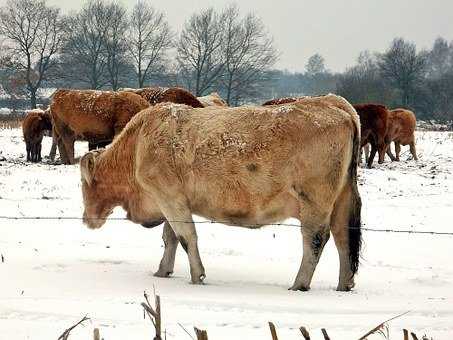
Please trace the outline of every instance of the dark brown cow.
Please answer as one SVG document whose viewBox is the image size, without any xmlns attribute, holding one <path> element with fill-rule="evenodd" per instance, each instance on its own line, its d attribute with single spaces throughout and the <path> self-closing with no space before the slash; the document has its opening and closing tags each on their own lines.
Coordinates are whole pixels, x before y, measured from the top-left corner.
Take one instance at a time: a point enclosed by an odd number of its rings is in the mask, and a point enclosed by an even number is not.
<svg viewBox="0 0 453 340">
<path fill-rule="evenodd" d="M 286 97 L 282 98 L 277 98 L 267 101 L 261 105 L 264 106 L 279 105 L 284 104 L 291 103 L 301 99 L 305 97 Z"/>
<path fill-rule="evenodd" d="M 389 120 L 389 124 L 387 136 L 387 139 L 389 143 L 387 153 L 392 160 L 393 161 L 400 161 L 399 153 L 400 155 L 401 146 L 410 145 L 410 151 L 415 160 L 419 160 L 416 153 L 415 142 L 415 138 L 414 134 L 416 125 L 416 119 L 415 115 L 412 111 L 404 109 L 399 108 L 390 111 Z M 391 152 L 390 144 L 393 141 L 395 145 L 395 157 Z"/>
<path fill-rule="evenodd" d="M 41 154 L 42 140 L 44 135 L 47 130 L 49 133 L 52 129 L 52 125 L 51 116 L 49 111 L 45 111 L 38 109 L 36 109 L 28 112 L 22 124 L 23 134 L 26 145 L 27 161 L 36 162 L 42 161 Z"/>
<path fill-rule="evenodd" d="M 51 108 L 51 112 L 54 123 L 54 133 L 59 146 L 60 154 L 63 163 L 68 164 L 74 164 L 74 142 L 77 140 L 86 140 L 92 145 L 97 145 L 101 143 L 109 143 L 124 127 L 135 114 L 149 106 L 148 102 L 138 95 L 130 92 L 117 92 L 85 90 L 66 90 L 62 89 L 55 92 L 52 99 Z"/>
<path fill-rule="evenodd" d="M 159 103 L 168 102 L 188 105 L 194 108 L 200 108 L 204 106 L 193 94 L 186 90 L 182 88 L 174 87 L 169 88 L 161 87 L 147 87 L 149 88 L 133 89 L 122 89 L 121 92 L 132 92 L 139 95 L 143 98 L 147 100 L 150 105 L 155 105 Z"/>
<path fill-rule="evenodd" d="M 383 163 L 388 143 L 386 136 L 388 127 L 389 116 L 389 112 L 385 106 L 374 104 L 358 104 L 353 106 L 359 115 L 361 126 L 361 146 L 364 147 L 368 142 L 371 146 L 371 151 L 370 156 L 367 161 L 367 166 L 371 168 L 376 152 L 378 152 L 379 156 L 378 164 Z"/>
</svg>

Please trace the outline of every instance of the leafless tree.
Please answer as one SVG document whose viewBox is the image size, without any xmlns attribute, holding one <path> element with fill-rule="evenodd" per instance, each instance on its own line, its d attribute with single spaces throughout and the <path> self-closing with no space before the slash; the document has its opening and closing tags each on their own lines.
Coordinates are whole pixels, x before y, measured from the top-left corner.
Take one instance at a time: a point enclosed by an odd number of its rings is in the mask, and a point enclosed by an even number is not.
<svg viewBox="0 0 453 340">
<path fill-rule="evenodd" d="M 379 61 L 379 65 L 380 71 L 384 78 L 391 82 L 391 84 L 401 91 L 401 104 L 407 108 L 410 104 L 411 98 L 418 82 L 422 81 L 426 72 L 427 60 L 426 52 L 417 52 L 415 44 L 408 42 L 401 38 L 396 39 L 394 39 L 390 47 L 381 57 Z"/>
<path fill-rule="evenodd" d="M 192 15 L 190 19 L 186 22 L 177 43 L 177 61 L 182 79 L 184 85 L 194 92 L 196 96 L 200 96 L 211 90 L 218 81 L 219 77 L 222 73 L 224 66 L 224 60 L 221 49 L 223 42 L 223 36 L 221 20 L 219 15 L 212 7 L 199 13 Z"/>
<path fill-rule="evenodd" d="M 133 59 L 137 79 L 138 87 L 143 87 L 145 83 L 149 78 L 152 73 L 161 71 L 167 50 L 172 46 L 173 35 L 169 25 L 165 18 L 164 14 L 158 11 L 143 0 L 139 0 L 132 10 L 130 18 L 130 26 L 128 32 L 128 45 L 129 51 Z"/>
<path fill-rule="evenodd" d="M 121 78 L 125 76 L 127 72 L 126 52 L 127 48 L 126 33 L 128 26 L 128 21 L 126 9 L 118 3 L 110 3 L 105 6 L 107 24 L 108 28 L 105 38 L 105 47 L 107 59 L 106 63 L 109 81 L 110 85 L 114 91 L 120 87 Z"/>
<path fill-rule="evenodd" d="M 390 104 L 394 99 L 394 91 L 387 81 L 383 79 L 380 73 L 377 61 L 378 56 L 367 51 L 365 51 L 360 53 L 357 64 L 354 66 L 349 68 L 342 74 L 338 78 L 336 92 L 346 98 L 353 103 L 362 103 L 373 102 Z"/>
<path fill-rule="evenodd" d="M 273 66 L 277 59 L 277 53 L 273 45 L 273 42 L 266 31 L 262 22 L 257 16 L 250 14 L 241 19 L 238 7 L 234 5 L 226 8 L 221 17 L 221 21 L 223 28 L 223 43 L 221 47 L 224 63 L 223 74 L 221 80 L 226 97 L 227 103 L 236 105 L 245 97 L 252 97 L 256 95 L 263 82 L 266 78 L 265 73 Z"/>
<path fill-rule="evenodd" d="M 18 72 L 24 75 L 31 108 L 36 108 L 38 91 L 47 77 L 49 70 L 55 65 L 54 60 L 62 42 L 62 30 L 63 22 L 60 14 L 59 9 L 47 6 L 45 0 L 8 0 L 5 6 L 0 9 L 0 33 L 7 41 L 7 45 L 13 58 L 12 62 L 16 65 Z"/>
<path fill-rule="evenodd" d="M 66 27 L 67 39 L 64 47 L 62 59 L 65 66 L 65 72 L 68 78 L 85 84 L 92 89 L 99 89 L 109 83 L 108 68 L 108 56 L 105 43 L 109 35 L 112 13 L 109 5 L 102 0 L 89 0 L 79 12 L 71 16 Z"/>
</svg>

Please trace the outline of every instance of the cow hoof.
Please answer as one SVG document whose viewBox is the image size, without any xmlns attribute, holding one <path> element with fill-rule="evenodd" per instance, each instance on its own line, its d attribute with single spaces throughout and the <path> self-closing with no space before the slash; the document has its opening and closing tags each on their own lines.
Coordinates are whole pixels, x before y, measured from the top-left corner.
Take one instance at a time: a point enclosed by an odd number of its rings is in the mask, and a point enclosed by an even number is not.
<svg viewBox="0 0 453 340">
<path fill-rule="evenodd" d="M 204 280 L 206 277 L 206 275 L 204 274 L 202 274 L 197 277 L 192 277 L 192 284 L 203 284 Z"/>
<path fill-rule="evenodd" d="M 352 290 L 352 288 L 356 285 L 353 283 L 349 283 L 351 284 L 343 284 L 341 285 L 339 284 L 336 290 L 339 291 L 348 292 Z"/>
<path fill-rule="evenodd" d="M 293 286 L 288 289 L 288 290 L 295 291 L 309 291 L 310 289 L 310 287 L 305 287 L 307 286 L 296 284 L 298 285 L 294 284 Z"/>
<path fill-rule="evenodd" d="M 156 277 L 166 278 L 170 276 L 172 273 L 173 275 L 173 271 L 163 271 L 159 270 L 153 274 Z"/>
</svg>

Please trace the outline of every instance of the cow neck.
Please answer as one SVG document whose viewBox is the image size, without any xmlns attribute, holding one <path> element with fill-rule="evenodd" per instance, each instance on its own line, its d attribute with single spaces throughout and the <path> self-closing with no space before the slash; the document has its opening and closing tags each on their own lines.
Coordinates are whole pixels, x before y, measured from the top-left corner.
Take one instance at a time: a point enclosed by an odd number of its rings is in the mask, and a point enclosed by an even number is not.
<svg viewBox="0 0 453 340">
<path fill-rule="evenodd" d="M 101 156 L 98 162 L 96 172 L 96 180 L 99 186 L 111 199 L 119 204 L 123 204 L 125 201 L 130 199 L 134 191 L 135 184 L 133 175 L 132 164 L 133 160 L 129 157 L 127 157 L 127 153 L 122 153 L 121 150 L 115 149 L 116 150 L 108 149 Z"/>
</svg>

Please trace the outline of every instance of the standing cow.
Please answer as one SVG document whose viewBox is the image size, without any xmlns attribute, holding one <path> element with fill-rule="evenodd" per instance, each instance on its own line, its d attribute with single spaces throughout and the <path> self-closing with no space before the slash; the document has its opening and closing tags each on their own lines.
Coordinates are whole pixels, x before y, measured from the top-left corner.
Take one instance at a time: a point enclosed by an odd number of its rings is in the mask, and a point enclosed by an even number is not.
<svg viewBox="0 0 453 340">
<path fill-rule="evenodd" d="M 227 107 L 228 105 L 221 97 L 217 92 L 214 92 L 210 94 L 205 96 L 197 97 L 197 98 L 201 103 L 204 107 L 214 106 Z"/>
<path fill-rule="evenodd" d="M 415 160 L 419 160 L 416 153 L 415 142 L 415 137 L 416 119 L 415 115 L 412 111 L 404 109 L 398 108 L 390 111 L 389 120 L 389 126 L 387 136 L 388 143 L 389 143 L 387 151 L 388 156 L 390 157 L 392 161 L 399 161 L 400 159 L 399 154 L 400 156 L 401 145 L 409 145 L 411 154 Z M 395 147 L 395 156 L 392 154 L 390 145 L 393 140 Z"/>
<path fill-rule="evenodd" d="M 165 249 L 156 277 L 168 277 L 173 271 L 176 249 L 179 241 L 188 255 L 192 283 L 201 283 L 205 277 L 205 271 L 198 250 L 196 229 L 191 214 L 233 225 L 256 228 L 292 217 L 300 220 L 303 239 L 303 260 L 291 290 L 308 290 L 317 264 L 331 232 L 340 255 L 340 270 L 338 290 L 347 291 L 354 287 L 354 276 L 358 269 L 361 238 L 361 202 L 357 186 L 357 170 L 360 142 L 360 124 L 356 111 L 346 100 L 333 94 L 324 97 L 306 98 L 294 103 L 279 106 L 193 109 L 185 105 L 161 104 L 140 112 L 129 123 L 108 149 L 85 154 L 80 161 L 82 189 L 84 204 L 84 223 L 93 229 L 101 227 L 115 206 L 122 206 L 131 221 L 149 226 L 157 225 L 166 220 L 163 236 Z"/>
<path fill-rule="evenodd" d="M 175 87 L 165 88 L 167 87 L 147 87 L 149 88 L 131 89 L 121 89 L 120 92 L 131 92 L 139 95 L 143 98 L 146 99 L 151 106 L 161 103 L 168 102 L 188 105 L 195 108 L 199 108 L 204 107 L 202 103 L 191 93 L 183 88 Z"/>
<path fill-rule="evenodd" d="M 371 168 L 376 152 L 379 156 L 378 163 L 380 164 L 384 162 L 385 154 L 388 146 L 387 133 L 389 121 L 389 112 L 386 106 L 374 104 L 358 104 L 354 106 L 360 118 L 361 128 L 361 147 L 365 147 L 369 143 L 371 146 L 371 150 L 370 155 L 367 160 L 367 164 L 368 168 Z"/>
<path fill-rule="evenodd" d="M 22 124 L 23 135 L 25 140 L 27 157 L 27 161 L 36 162 L 40 162 L 42 158 L 41 155 L 42 140 L 44 135 L 47 131 L 49 134 L 52 130 L 52 123 L 51 116 L 48 110 L 44 111 L 39 109 L 28 111 L 28 112 Z"/>
<path fill-rule="evenodd" d="M 54 129 L 55 137 L 58 143 L 61 157 L 64 164 L 74 164 L 74 142 L 77 140 L 86 140 L 93 146 L 101 143 L 108 144 L 113 140 L 114 136 L 118 134 L 135 114 L 149 106 L 148 102 L 138 95 L 130 92 L 117 92 L 85 90 L 66 90 L 62 89 L 57 91 L 52 95 L 51 112 L 54 123 Z"/>
</svg>

